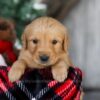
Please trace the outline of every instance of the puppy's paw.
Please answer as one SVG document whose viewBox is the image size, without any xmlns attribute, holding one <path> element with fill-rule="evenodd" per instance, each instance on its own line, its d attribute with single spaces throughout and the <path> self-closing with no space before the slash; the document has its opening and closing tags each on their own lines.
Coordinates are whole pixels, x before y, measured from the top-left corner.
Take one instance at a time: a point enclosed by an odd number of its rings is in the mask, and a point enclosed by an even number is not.
<svg viewBox="0 0 100 100">
<path fill-rule="evenodd" d="M 68 73 L 67 74 L 67 70 L 58 70 L 52 69 L 53 78 L 59 82 L 63 82 L 67 77 Z"/>
<path fill-rule="evenodd" d="M 8 74 L 8 77 L 11 82 L 12 82 L 16 81 L 20 79 L 23 73 L 19 70 L 11 69 Z"/>
<path fill-rule="evenodd" d="M 8 73 L 8 77 L 11 82 L 12 82 L 16 81 L 20 79 L 24 72 L 24 68 L 21 63 L 15 62 Z"/>
</svg>

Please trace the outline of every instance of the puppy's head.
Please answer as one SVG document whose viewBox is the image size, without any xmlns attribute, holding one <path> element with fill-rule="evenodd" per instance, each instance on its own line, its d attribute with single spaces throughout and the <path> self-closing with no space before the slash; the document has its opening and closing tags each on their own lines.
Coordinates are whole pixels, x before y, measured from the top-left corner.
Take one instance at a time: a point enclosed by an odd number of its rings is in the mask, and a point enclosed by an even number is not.
<svg viewBox="0 0 100 100">
<path fill-rule="evenodd" d="M 61 55 L 68 53 L 68 33 L 66 29 L 61 23 L 54 19 L 49 17 L 42 17 L 37 19 L 31 23 L 26 27 L 24 32 L 22 36 L 22 42 L 23 48 L 24 50 L 28 50 L 30 53 L 34 62 L 37 64 L 39 64 L 41 66 L 48 66 L 52 65 L 56 63 L 60 60 Z"/>
</svg>

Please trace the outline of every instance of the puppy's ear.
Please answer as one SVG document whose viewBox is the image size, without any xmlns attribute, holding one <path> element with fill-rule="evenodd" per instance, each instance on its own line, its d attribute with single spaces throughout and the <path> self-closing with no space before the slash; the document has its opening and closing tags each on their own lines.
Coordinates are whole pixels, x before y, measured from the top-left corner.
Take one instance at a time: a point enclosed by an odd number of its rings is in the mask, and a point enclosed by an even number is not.
<svg viewBox="0 0 100 100">
<path fill-rule="evenodd" d="M 22 41 L 22 49 L 27 49 L 27 41 L 25 31 L 22 35 L 21 39 Z"/>
<path fill-rule="evenodd" d="M 28 34 L 29 34 L 31 29 L 31 25 L 30 24 L 26 26 L 21 38 L 22 42 L 22 49 L 27 49 L 28 41 Z"/>
<path fill-rule="evenodd" d="M 68 53 L 69 43 L 69 38 L 67 30 L 64 37 L 63 46 L 63 48 L 66 53 Z"/>
<path fill-rule="evenodd" d="M 70 58 L 68 50 L 69 48 L 69 41 L 70 43 L 68 33 L 67 31 L 64 38 L 64 43 L 63 41 L 64 45 L 63 43 L 64 52 L 66 53 L 67 57 L 66 61 L 69 66 L 73 66 L 72 60 Z"/>
</svg>

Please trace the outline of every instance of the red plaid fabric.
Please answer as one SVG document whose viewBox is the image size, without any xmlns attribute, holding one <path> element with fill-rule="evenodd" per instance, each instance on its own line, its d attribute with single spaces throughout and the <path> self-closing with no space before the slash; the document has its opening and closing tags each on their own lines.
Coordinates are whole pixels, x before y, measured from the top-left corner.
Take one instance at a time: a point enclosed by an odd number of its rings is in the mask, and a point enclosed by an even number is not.
<svg viewBox="0 0 100 100">
<path fill-rule="evenodd" d="M 69 68 L 68 77 L 64 82 L 60 83 L 54 80 L 50 77 L 48 79 L 42 76 L 45 75 L 41 73 L 44 71 L 42 70 L 36 70 L 30 71 L 25 74 L 21 80 L 13 83 L 10 82 L 7 75 L 10 68 L 11 67 L 4 67 L 4 66 L 0 68 L 0 100 L 33 100 L 31 99 L 40 100 L 80 100 L 81 90 L 82 73 L 80 69 L 71 67 Z M 44 70 L 45 74 L 47 74 L 46 73 Z"/>
</svg>

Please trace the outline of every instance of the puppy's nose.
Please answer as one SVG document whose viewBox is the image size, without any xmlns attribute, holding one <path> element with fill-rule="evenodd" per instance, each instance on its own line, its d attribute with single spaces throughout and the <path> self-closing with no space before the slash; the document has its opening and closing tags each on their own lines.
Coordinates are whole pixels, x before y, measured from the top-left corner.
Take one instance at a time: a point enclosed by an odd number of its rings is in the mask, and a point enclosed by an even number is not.
<svg viewBox="0 0 100 100">
<path fill-rule="evenodd" d="M 42 62 L 47 62 L 49 58 L 50 57 L 46 55 L 42 55 L 41 54 L 40 59 Z"/>
</svg>

